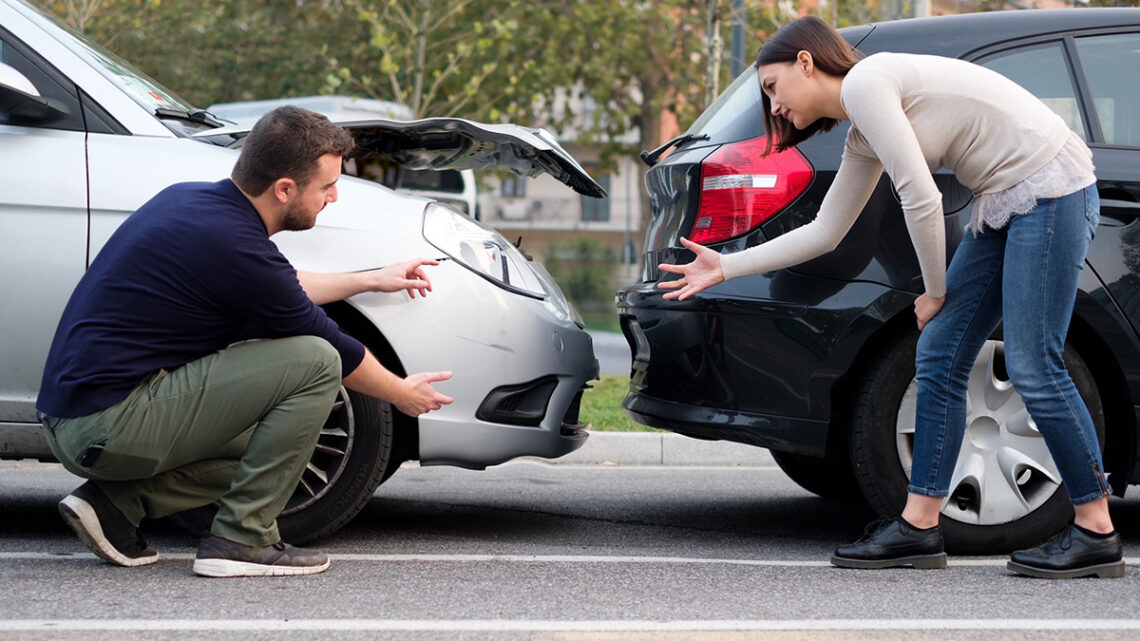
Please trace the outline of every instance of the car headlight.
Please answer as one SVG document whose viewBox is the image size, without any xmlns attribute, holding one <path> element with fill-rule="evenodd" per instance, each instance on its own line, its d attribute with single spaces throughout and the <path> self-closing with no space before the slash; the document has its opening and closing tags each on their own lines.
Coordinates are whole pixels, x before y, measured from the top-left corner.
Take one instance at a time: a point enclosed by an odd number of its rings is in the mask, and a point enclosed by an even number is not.
<svg viewBox="0 0 1140 641">
<path fill-rule="evenodd" d="M 453 260 L 498 286 L 516 293 L 538 299 L 546 299 L 549 294 L 543 283 L 527 263 L 526 258 L 510 243 L 497 232 L 443 204 L 432 202 L 424 210 L 423 235 L 426 240 Z"/>
<path fill-rule="evenodd" d="M 544 303 L 548 310 L 561 320 L 572 322 L 580 328 L 585 329 L 585 322 L 576 308 L 565 296 L 556 282 L 542 264 L 536 263 L 531 263 L 532 269 L 541 281 L 546 289 L 547 293 Z"/>
</svg>

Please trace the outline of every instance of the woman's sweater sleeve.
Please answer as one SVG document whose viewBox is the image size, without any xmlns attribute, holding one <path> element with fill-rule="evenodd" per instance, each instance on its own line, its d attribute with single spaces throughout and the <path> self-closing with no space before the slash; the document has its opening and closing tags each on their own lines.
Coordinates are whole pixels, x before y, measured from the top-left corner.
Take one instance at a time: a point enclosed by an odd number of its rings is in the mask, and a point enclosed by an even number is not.
<svg viewBox="0 0 1140 641">
<path fill-rule="evenodd" d="M 913 127 L 904 110 L 898 82 L 885 71 L 858 64 L 845 80 L 841 96 L 843 106 L 853 125 L 852 135 L 847 139 L 850 147 L 855 136 L 879 159 L 898 192 L 909 234 L 918 258 L 926 293 L 932 297 L 939 298 L 945 296 L 946 254 L 942 199 Z"/>
<path fill-rule="evenodd" d="M 882 164 L 874 157 L 858 155 L 845 151 L 840 167 L 832 184 L 822 202 L 816 218 L 811 222 L 759 245 L 740 252 L 721 255 L 721 269 L 726 280 L 740 276 L 777 270 L 805 262 L 835 249 L 854 223 L 870 196 L 882 172 Z"/>
<path fill-rule="evenodd" d="M 798 264 L 834 249 L 846 234 L 865 205 L 884 168 L 899 194 L 908 230 L 918 258 L 927 294 L 935 298 L 945 296 L 945 233 L 941 197 L 914 130 L 904 110 L 898 81 L 889 74 L 862 62 L 854 68 L 844 80 L 841 97 L 844 109 L 853 126 L 848 134 L 841 166 L 813 222 L 746 251 L 722 256 L 721 268 L 725 278 L 776 270 Z"/>
</svg>

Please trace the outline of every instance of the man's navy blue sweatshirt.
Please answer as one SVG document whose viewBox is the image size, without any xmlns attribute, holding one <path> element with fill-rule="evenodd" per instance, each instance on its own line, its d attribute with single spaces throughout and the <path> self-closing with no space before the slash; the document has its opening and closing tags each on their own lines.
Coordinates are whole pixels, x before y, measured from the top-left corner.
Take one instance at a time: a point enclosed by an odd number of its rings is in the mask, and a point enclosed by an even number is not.
<svg viewBox="0 0 1140 641">
<path fill-rule="evenodd" d="M 182 183 L 167 188 L 136 211 L 114 233 L 80 281 L 67 304 L 50 349 L 37 403 L 40 412 L 65 419 L 89 415 L 117 404 L 154 371 L 174 369 L 222 349 L 245 336 L 252 326 L 261 337 L 274 338 L 302 335 L 323 337 L 340 353 L 344 375 L 354 370 L 364 358 L 364 346 L 346 334 L 303 292 L 293 267 L 269 238 L 266 227 L 252 204 L 229 179 L 214 183 Z"/>
</svg>

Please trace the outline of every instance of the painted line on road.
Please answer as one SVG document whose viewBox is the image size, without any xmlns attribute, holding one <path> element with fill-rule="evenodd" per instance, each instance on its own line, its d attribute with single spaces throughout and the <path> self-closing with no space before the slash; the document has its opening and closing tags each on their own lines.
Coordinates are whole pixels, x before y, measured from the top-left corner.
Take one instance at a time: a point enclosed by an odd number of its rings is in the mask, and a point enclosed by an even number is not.
<svg viewBox="0 0 1140 641">
<path fill-rule="evenodd" d="M 522 555 L 500 554 L 391 554 L 329 553 L 330 559 L 335 561 L 425 563 L 529 563 L 628 564 L 646 564 L 737 565 L 761 567 L 787 567 L 791 568 L 832 567 L 830 562 L 823 560 L 753 559 L 653 556 L 585 555 Z M 94 560 L 98 558 L 92 553 L 0 552 L 0 561 L 11 560 L 17 561 Z M 1008 557 L 980 558 L 956 558 L 950 557 L 949 567 L 1005 567 Z M 193 560 L 197 554 L 191 552 L 179 553 L 162 553 L 162 559 L 173 560 Z M 1140 565 L 1140 557 L 1125 557 L 1127 565 Z"/>
<path fill-rule="evenodd" d="M 529 466 L 570 471 L 579 471 L 584 469 L 597 470 L 637 471 L 642 470 L 677 471 L 724 471 L 783 472 L 777 465 L 765 463 L 717 462 L 684 464 L 644 462 L 625 462 L 611 461 L 598 458 L 581 461 L 575 460 L 528 458 L 517 458 L 481 471 L 485 471 L 516 466 Z M 423 468 L 431 466 L 422 466 L 416 461 L 402 463 L 408 469 Z"/>
<path fill-rule="evenodd" d="M 1140 631 L 1140 619 L 879 619 L 765 620 L 680 620 L 670 621 L 648 620 L 432 620 L 338 619 L 287 620 L 271 619 L 238 619 L 222 620 L 164 619 L 154 620 L 132 619 L 107 620 L 99 619 L 74 619 L 0 621 L 0 632 L 25 631 L 39 632 L 62 631 L 354 631 L 519 632 L 684 632 L 711 631 L 824 631 L 911 630 L 1018 630 Z"/>
</svg>

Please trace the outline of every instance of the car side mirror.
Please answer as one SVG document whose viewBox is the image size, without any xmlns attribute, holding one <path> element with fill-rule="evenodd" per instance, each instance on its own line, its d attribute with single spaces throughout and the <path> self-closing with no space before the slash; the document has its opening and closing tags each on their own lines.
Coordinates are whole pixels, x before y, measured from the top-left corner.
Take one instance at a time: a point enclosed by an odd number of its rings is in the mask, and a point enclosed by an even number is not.
<svg viewBox="0 0 1140 641">
<path fill-rule="evenodd" d="M 14 68 L 4 63 L 0 63 L 0 118 L 10 124 L 37 125 L 47 124 L 61 119 L 70 114 L 67 108 L 53 100 L 42 96 L 31 81 Z"/>
</svg>

